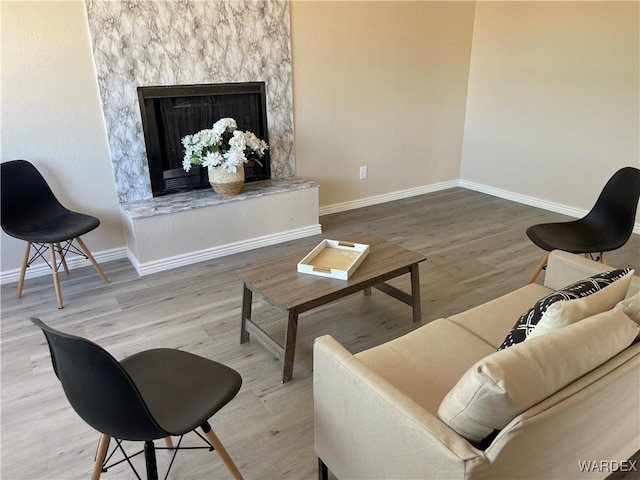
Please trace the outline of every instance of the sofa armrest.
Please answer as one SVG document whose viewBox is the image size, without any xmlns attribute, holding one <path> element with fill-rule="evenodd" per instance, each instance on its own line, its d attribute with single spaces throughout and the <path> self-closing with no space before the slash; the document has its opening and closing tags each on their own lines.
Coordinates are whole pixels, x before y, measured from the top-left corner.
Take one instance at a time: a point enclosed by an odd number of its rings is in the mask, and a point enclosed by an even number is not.
<svg viewBox="0 0 640 480">
<path fill-rule="evenodd" d="M 568 285 L 593 275 L 620 267 L 610 266 L 597 262 L 591 260 L 578 255 L 558 250 L 550 251 L 544 282 L 544 286 L 553 290 L 558 290 Z M 627 296 L 634 294 L 640 290 L 640 279 L 636 273 L 632 279 Z"/>
<path fill-rule="evenodd" d="M 316 338 L 314 345 L 314 380 L 315 448 L 318 455 L 338 478 L 420 478 L 425 479 L 468 478 L 487 469 L 487 463 L 484 455 L 443 423 L 435 416 L 420 406 L 357 359 L 329 335 Z"/>
<path fill-rule="evenodd" d="M 640 443 L 640 345 L 636 343 L 602 365 L 517 417 L 504 428 L 485 452 L 491 464 L 491 478 L 510 478 L 516 470 L 520 479 L 577 479 L 581 480 L 606 477 L 610 472 L 595 469 L 590 472 L 580 471 L 580 463 L 590 460 L 623 461 L 633 457 Z"/>
</svg>

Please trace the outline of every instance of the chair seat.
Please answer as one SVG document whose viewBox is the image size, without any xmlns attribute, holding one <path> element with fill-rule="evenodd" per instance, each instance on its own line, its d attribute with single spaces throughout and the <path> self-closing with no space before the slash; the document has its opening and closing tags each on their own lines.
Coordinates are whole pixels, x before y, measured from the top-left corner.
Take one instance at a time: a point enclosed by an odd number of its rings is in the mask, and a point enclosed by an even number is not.
<svg viewBox="0 0 640 480">
<path fill-rule="evenodd" d="M 67 210 L 54 210 L 49 209 L 43 210 L 41 214 L 22 218 L 20 223 L 7 223 L 3 225 L 4 229 L 7 234 L 16 238 L 30 242 L 41 243 L 55 243 L 64 241 L 81 236 L 93 230 L 99 226 L 100 222 L 96 217 Z"/>
<path fill-rule="evenodd" d="M 588 223 L 581 220 L 571 222 L 539 224 L 530 227 L 525 231 L 531 241 L 539 247 L 547 251 L 551 251 L 557 249 L 577 254 L 610 251 L 622 247 L 626 241 L 626 237 L 619 235 L 617 231 Z"/>
<path fill-rule="evenodd" d="M 121 365 L 131 377 L 139 390 L 152 415 L 160 427 L 172 435 L 182 435 L 202 425 L 235 396 L 239 390 L 242 382 L 241 375 L 232 369 L 214 361 L 179 350 L 162 348 L 144 351 L 133 355 L 121 361 Z"/>
</svg>

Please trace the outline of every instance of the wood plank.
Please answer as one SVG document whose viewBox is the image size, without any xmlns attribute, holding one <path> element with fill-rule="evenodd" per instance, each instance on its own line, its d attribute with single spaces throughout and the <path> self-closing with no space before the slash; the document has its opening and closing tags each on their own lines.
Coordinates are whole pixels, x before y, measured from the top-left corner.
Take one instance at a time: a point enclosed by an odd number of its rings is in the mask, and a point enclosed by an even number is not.
<svg viewBox="0 0 640 480">
<path fill-rule="evenodd" d="M 247 320 L 246 327 L 250 335 L 252 335 L 277 358 L 281 361 L 284 361 L 285 355 L 284 347 L 281 345 L 268 334 L 258 325 L 251 320 Z"/>
</svg>

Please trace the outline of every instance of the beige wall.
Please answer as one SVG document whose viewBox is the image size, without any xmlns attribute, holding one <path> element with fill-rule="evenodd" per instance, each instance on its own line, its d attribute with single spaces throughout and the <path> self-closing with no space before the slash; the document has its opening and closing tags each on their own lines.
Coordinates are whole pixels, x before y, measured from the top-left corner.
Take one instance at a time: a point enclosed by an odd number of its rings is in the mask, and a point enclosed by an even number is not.
<svg viewBox="0 0 640 480">
<path fill-rule="evenodd" d="M 311 2 L 294 0 L 291 4 L 294 109 L 297 174 L 320 182 L 321 207 L 459 179 L 578 209 L 588 209 L 605 178 L 622 165 L 639 165 L 638 2 L 530 2 Z M 125 244 L 93 64 L 83 0 L 60 2 L 14 2 L 1 0 L 1 161 L 24 157 L 39 166 L 65 204 L 101 217 L 102 226 L 86 239 L 93 252 L 124 254 Z M 2 234 L 0 270 L 4 273 L 19 268 L 23 244 Z M 358 166 L 369 166 L 369 180 L 358 181 Z"/>
<path fill-rule="evenodd" d="M 640 2 L 478 2 L 476 7 L 461 174 L 462 179 L 546 202 L 579 210 L 589 210 L 607 179 L 618 169 L 627 165 L 640 167 L 640 114 L 639 48 Z"/>
<path fill-rule="evenodd" d="M 291 5 L 294 111 L 297 175 L 320 182 L 320 206 L 326 206 L 457 179 L 459 173 L 474 6 L 472 2 L 340 2 L 293 1 Z M 359 166 L 368 165 L 368 180 L 358 180 Z"/>
<path fill-rule="evenodd" d="M 99 228 L 85 237 L 87 245 L 93 252 L 104 254 L 116 250 L 120 256 L 124 254 L 124 239 L 115 187 L 91 54 L 83 2 L 13 2 L 1 1 L 0 5 L 2 54 L 1 61 L 1 79 L 2 123 L 0 159 L 4 161 L 21 158 L 31 161 L 45 176 L 56 194 L 64 205 L 99 217 L 102 223 Z M 3 231 L 1 241 L 1 272 L 20 268 L 24 243 L 9 237 Z"/>
</svg>

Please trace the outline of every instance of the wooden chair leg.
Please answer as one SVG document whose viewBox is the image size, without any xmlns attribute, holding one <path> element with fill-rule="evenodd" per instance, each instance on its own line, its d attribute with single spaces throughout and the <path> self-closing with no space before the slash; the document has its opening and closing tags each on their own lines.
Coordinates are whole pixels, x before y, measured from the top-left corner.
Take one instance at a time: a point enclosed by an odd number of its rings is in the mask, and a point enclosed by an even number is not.
<svg viewBox="0 0 640 480">
<path fill-rule="evenodd" d="M 56 295 L 58 307 L 58 309 L 63 309 L 63 302 L 61 292 L 61 288 L 59 283 L 58 270 L 57 262 L 55 252 L 55 245 L 52 243 L 50 247 L 51 265 L 53 278 Z"/>
<path fill-rule="evenodd" d="M 165 446 L 169 448 L 174 448 L 174 443 L 173 445 L 172 437 L 170 436 L 164 438 Z"/>
<path fill-rule="evenodd" d="M 605 265 L 608 265 L 606 260 L 604 252 L 601 252 L 600 257 L 600 262 Z"/>
<path fill-rule="evenodd" d="M 549 253 L 547 252 L 543 257 L 540 263 L 536 269 L 533 275 L 528 283 L 530 284 L 534 283 L 542 270 L 547 264 L 548 260 Z"/>
<path fill-rule="evenodd" d="M 26 271 L 28 264 L 29 256 L 32 242 L 27 242 L 24 254 L 17 290 L 17 298 L 21 298 L 25 279 Z"/>
<path fill-rule="evenodd" d="M 106 284 L 110 283 L 107 277 L 86 246 L 79 236 L 75 238 L 75 239 L 85 254 L 93 265 L 97 272 Z"/>
<path fill-rule="evenodd" d="M 90 476 L 91 480 L 99 480 L 100 476 L 102 472 L 104 462 L 107 452 L 110 441 L 110 437 L 108 435 L 102 434 L 100 438 L 94 466 L 91 477 Z"/>
<path fill-rule="evenodd" d="M 67 265 L 65 256 L 60 243 L 56 243 L 57 248 L 61 258 L 61 262 L 63 266 L 64 270 L 67 275 L 69 275 L 69 270 Z"/>
<path fill-rule="evenodd" d="M 241 474 L 226 450 L 218 438 L 210 427 L 208 431 L 203 430 L 207 438 L 225 464 L 227 468 L 236 480 L 244 480 Z"/>
</svg>

